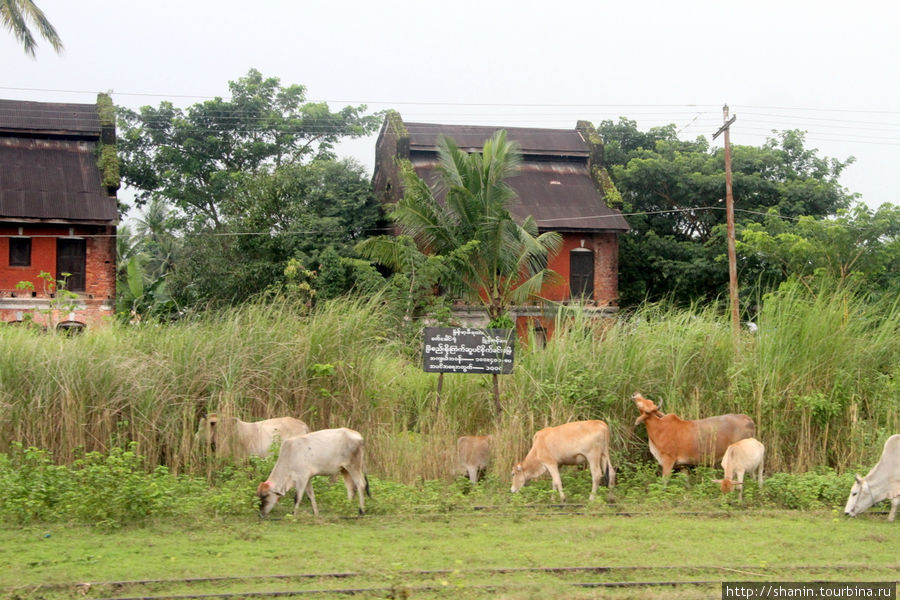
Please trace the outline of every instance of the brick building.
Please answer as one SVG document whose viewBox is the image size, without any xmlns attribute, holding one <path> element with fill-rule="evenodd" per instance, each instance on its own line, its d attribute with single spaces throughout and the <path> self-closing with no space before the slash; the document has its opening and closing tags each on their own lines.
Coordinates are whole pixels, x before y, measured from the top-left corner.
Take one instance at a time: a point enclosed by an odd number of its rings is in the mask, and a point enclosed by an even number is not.
<svg viewBox="0 0 900 600">
<path fill-rule="evenodd" d="M 116 226 L 118 219 L 116 192 L 119 186 L 118 164 L 115 152 L 115 130 L 114 109 L 107 95 L 100 94 L 97 104 L 50 103 L 0 100 L 0 320 L 10 322 L 32 319 L 45 326 L 78 327 L 97 324 L 114 314 L 116 274 Z M 63 302 L 62 295 L 45 280 L 66 279 L 65 288 L 77 294 L 77 299 Z"/>
<path fill-rule="evenodd" d="M 607 196 L 618 196 L 602 164 L 603 147 L 589 123 L 580 122 L 572 129 L 505 128 L 508 139 L 519 143 L 523 157 L 522 169 L 507 182 L 516 191 L 518 198 L 509 207 L 513 218 L 520 222 L 530 215 L 536 220 L 540 232 L 555 231 L 562 235 L 563 243 L 558 253 L 550 259 L 548 266 L 563 277 L 565 284 L 544 288 L 542 296 L 548 301 L 536 306 L 520 306 L 513 311 L 520 332 L 529 327 L 545 331 L 551 331 L 558 305 L 579 301 L 590 313 L 601 316 L 617 311 L 618 291 L 618 237 L 630 228 L 618 209 L 610 207 Z M 499 127 L 403 122 L 399 114 L 391 112 L 385 120 L 377 141 L 373 183 L 376 194 L 383 203 L 395 203 L 403 195 L 398 160 L 410 161 L 418 175 L 429 183 L 434 182 L 437 162 L 437 137 L 443 134 L 453 139 L 460 149 L 470 152 L 478 152 Z"/>
</svg>

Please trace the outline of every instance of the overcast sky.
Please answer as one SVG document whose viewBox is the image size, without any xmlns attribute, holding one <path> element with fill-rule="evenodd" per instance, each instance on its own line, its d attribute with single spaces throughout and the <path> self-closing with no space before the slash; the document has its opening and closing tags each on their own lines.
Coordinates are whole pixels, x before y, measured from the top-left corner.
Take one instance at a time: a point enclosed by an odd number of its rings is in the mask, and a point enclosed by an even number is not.
<svg viewBox="0 0 900 600">
<path fill-rule="evenodd" d="M 731 134 L 732 144 L 761 145 L 773 129 L 806 129 L 808 146 L 819 149 L 820 156 L 857 159 L 840 181 L 872 208 L 886 202 L 900 204 L 895 175 L 900 165 L 900 4 L 893 2 L 771 1 L 695 2 L 482 0 L 367 2 L 264 0 L 36 0 L 58 31 L 66 48 L 60 57 L 42 43 L 35 60 L 27 57 L 9 33 L 0 29 L 0 98 L 63 102 L 94 102 L 97 91 L 111 91 L 115 104 L 133 107 L 169 100 L 182 107 L 227 92 L 227 84 L 254 68 L 283 82 L 307 86 L 308 100 L 327 101 L 333 110 L 347 103 L 368 105 L 371 110 L 397 109 L 406 121 L 540 127 L 573 127 L 578 118 L 598 122 L 626 115 L 642 129 L 675 122 L 682 140 L 711 135 L 721 126 L 723 103 L 738 117 Z M 355 157 L 372 172 L 375 137 L 342 144 L 338 152 Z"/>
</svg>

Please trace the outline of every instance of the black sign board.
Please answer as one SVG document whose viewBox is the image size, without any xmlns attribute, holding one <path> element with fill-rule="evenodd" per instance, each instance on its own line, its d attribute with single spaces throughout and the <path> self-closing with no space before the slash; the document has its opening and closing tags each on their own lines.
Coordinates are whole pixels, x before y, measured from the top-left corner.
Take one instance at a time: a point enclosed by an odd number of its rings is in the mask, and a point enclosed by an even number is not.
<svg viewBox="0 0 900 600">
<path fill-rule="evenodd" d="M 510 374 L 513 370 L 513 355 L 515 338 L 514 329 L 480 329 L 458 328 L 426 327 L 425 331 L 424 352 L 424 372 L 445 373 Z"/>
</svg>

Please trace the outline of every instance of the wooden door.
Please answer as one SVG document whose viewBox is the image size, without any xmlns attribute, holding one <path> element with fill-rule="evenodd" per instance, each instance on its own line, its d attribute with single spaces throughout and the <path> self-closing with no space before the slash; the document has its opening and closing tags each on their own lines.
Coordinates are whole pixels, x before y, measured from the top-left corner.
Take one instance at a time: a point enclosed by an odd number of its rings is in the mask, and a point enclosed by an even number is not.
<svg viewBox="0 0 900 600">
<path fill-rule="evenodd" d="M 66 280 L 66 289 L 77 292 L 85 292 L 86 276 L 86 243 L 84 239 L 58 238 L 57 243 L 57 279 L 63 279 L 63 273 L 71 274 Z"/>
</svg>

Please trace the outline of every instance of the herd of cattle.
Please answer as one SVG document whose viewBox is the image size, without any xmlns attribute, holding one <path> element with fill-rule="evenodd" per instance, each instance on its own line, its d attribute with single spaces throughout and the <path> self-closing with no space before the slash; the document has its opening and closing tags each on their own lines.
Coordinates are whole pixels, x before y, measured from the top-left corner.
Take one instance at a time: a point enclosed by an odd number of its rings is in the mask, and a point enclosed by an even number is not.
<svg viewBox="0 0 900 600">
<path fill-rule="evenodd" d="M 364 440 L 359 433 L 348 428 L 329 429 L 311 432 L 303 421 L 288 416 L 251 423 L 212 414 L 201 420 L 199 433 L 203 433 L 209 446 L 217 453 L 238 457 L 267 455 L 276 441 L 281 440 L 279 456 L 269 477 L 259 485 L 260 516 L 265 517 L 292 486 L 296 491 L 294 514 L 298 511 L 303 494 L 309 498 L 314 514 L 318 514 L 311 478 L 317 475 L 343 475 L 349 500 L 358 497 L 360 516 L 364 511 L 364 494 L 369 495 L 369 485 L 364 470 Z M 764 447 L 755 437 L 755 424 L 748 415 L 728 414 L 696 420 L 684 420 L 673 414 L 664 414 L 652 400 L 636 392 L 632 397 L 639 412 L 635 425 L 643 423 L 647 430 L 650 452 L 662 467 L 662 476 L 667 478 L 675 466 L 722 463 L 724 478 L 716 481 L 725 493 L 737 488 L 742 499 L 744 474 L 755 474 L 762 488 Z M 534 435 L 531 449 L 523 460 L 513 467 L 511 492 L 516 492 L 529 481 L 549 472 L 553 488 L 565 502 L 559 470 L 560 465 L 588 465 L 592 479 L 590 501 L 594 499 L 602 478 L 610 490 L 615 486 L 615 471 L 610 459 L 610 430 L 603 420 L 572 422 L 542 429 Z M 857 475 L 845 508 L 845 515 L 855 516 L 884 499 L 892 499 L 888 521 L 894 521 L 900 501 L 900 433 L 887 440 L 880 460 L 865 477 Z M 457 450 L 460 462 L 473 483 L 477 483 L 490 461 L 492 436 L 463 436 L 458 439 Z"/>
</svg>

